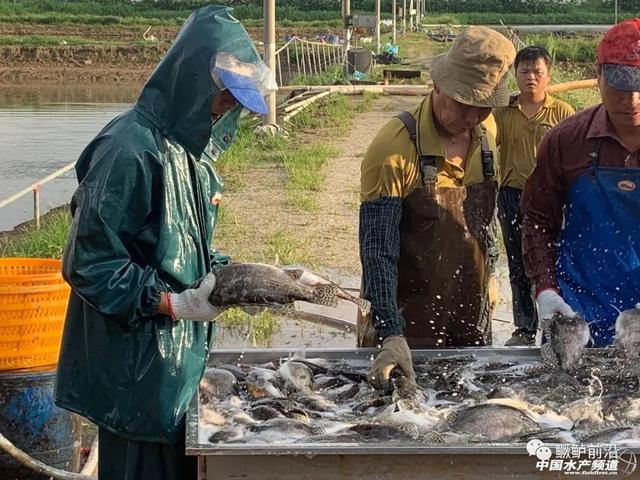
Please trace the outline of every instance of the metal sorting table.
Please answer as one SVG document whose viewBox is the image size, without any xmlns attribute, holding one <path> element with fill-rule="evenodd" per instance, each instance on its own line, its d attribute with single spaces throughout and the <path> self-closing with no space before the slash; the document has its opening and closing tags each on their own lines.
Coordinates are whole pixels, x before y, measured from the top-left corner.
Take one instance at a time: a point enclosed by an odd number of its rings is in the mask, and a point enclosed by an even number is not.
<svg viewBox="0 0 640 480">
<path fill-rule="evenodd" d="M 524 444 L 486 443 L 458 445 L 427 445 L 401 441 L 368 443 L 300 444 L 280 445 L 258 444 L 222 444 L 200 443 L 198 415 L 199 395 L 195 395 L 187 413 L 186 434 L 186 454 L 198 456 L 198 480 L 246 479 L 271 480 L 306 479 L 322 480 L 345 479 L 374 479 L 378 480 L 435 478 L 440 479 L 476 479 L 487 475 L 492 479 L 533 479 L 568 478 L 561 472 L 540 471 L 536 467 L 537 457 L 528 455 Z M 412 350 L 414 363 L 431 358 L 442 358 L 464 355 L 474 355 L 479 361 L 498 362 L 523 362 L 540 360 L 539 349 L 534 347 L 509 348 L 505 347 L 486 348 Z M 259 364 L 292 356 L 295 350 L 225 350 L 211 352 L 208 364 L 213 365 L 237 362 L 241 354 L 243 363 Z M 305 356 L 309 358 L 344 359 L 369 365 L 376 349 L 306 349 Z M 640 449 L 624 447 L 628 451 L 639 453 Z M 595 349 L 590 349 L 590 355 L 597 354 Z"/>
</svg>

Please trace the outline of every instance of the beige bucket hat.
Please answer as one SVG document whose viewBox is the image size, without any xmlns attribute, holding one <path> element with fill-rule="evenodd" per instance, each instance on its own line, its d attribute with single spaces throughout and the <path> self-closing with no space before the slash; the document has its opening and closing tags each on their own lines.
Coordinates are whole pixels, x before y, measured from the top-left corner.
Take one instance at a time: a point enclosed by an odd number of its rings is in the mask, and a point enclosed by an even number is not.
<svg viewBox="0 0 640 480">
<path fill-rule="evenodd" d="M 509 90 L 507 84 L 507 73 L 515 58 L 516 51 L 513 45 L 505 36 L 489 28 L 478 26 L 471 26 L 456 37 L 450 49 L 447 53 L 436 56 L 432 61 L 430 68 L 430 76 L 439 89 L 446 95 L 464 104 L 479 107 L 498 107 L 507 106 L 509 102 Z"/>
</svg>

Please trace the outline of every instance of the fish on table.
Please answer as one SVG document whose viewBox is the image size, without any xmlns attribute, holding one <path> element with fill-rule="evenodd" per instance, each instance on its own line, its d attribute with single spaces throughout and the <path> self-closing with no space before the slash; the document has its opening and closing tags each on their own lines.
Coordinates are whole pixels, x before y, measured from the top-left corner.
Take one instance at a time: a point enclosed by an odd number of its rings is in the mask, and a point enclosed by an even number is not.
<svg viewBox="0 0 640 480">
<path fill-rule="evenodd" d="M 415 362 L 416 380 L 407 379 L 397 370 L 391 375 L 391 391 L 374 390 L 367 382 L 368 362 L 320 358 L 312 359 L 297 355 L 257 364 L 223 364 L 207 369 L 200 390 L 200 420 L 206 439 L 217 446 L 264 444 L 274 445 L 347 443 L 356 444 L 383 442 L 429 445 L 433 444 L 524 443 L 533 438 L 558 443 L 576 442 L 583 438 L 608 439 L 623 442 L 634 441 L 640 428 L 640 391 L 637 377 L 626 377 L 619 367 L 622 350 L 612 348 L 596 356 L 581 350 L 586 342 L 584 324 L 574 319 L 560 319 L 555 327 L 549 329 L 552 352 L 557 361 L 553 370 L 536 360 L 482 361 L 471 355 L 426 358 Z"/>
</svg>

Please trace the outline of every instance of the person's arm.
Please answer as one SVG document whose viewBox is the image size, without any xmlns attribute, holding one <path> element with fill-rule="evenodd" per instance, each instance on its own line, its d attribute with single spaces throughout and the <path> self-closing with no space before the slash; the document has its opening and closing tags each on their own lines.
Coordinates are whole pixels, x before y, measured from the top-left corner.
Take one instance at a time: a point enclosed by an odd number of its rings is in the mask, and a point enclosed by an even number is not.
<svg viewBox="0 0 640 480">
<path fill-rule="evenodd" d="M 170 290 L 161 280 L 154 267 L 136 262 L 127 247 L 153 215 L 153 206 L 159 203 L 159 188 L 154 183 L 153 169 L 161 165 L 148 166 L 153 160 L 123 152 L 119 146 L 105 140 L 94 144 L 91 151 L 84 155 L 91 155 L 91 165 L 74 195 L 72 202 L 73 220 L 63 259 L 63 275 L 74 291 L 93 308 L 105 316 L 131 325 L 146 317 L 156 315 L 161 307 L 161 293 Z"/>
<path fill-rule="evenodd" d="M 400 243 L 399 225 L 402 213 L 402 198 L 393 196 L 386 196 L 375 200 L 362 202 L 360 209 L 360 223 L 359 232 L 360 252 L 363 271 L 364 297 L 372 303 L 372 319 L 373 325 L 381 339 L 394 335 L 402 334 L 404 330 L 404 323 L 398 314 L 397 305 L 397 278 Z"/>
<path fill-rule="evenodd" d="M 548 289 L 558 290 L 555 265 L 557 256 L 556 250 L 559 233 L 562 225 L 566 188 L 562 172 L 562 158 L 560 144 L 557 132 L 553 130 L 546 134 L 541 142 L 537 152 L 537 164 L 532 174 L 526 182 L 521 202 L 524 217 L 523 226 L 523 257 L 526 273 L 535 285 L 536 295 L 543 290 Z"/>
</svg>

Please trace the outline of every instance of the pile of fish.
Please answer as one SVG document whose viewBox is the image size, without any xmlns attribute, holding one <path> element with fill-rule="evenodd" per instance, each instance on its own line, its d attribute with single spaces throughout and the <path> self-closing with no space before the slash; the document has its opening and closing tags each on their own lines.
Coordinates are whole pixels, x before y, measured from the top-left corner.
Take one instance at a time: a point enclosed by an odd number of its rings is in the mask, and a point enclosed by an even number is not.
<svg viewBox="0 0 640 480">
<path fill-rule="evenodd" d="M 374 391 L 366 382 L 368 362 L 353 360 L 334 361 L 296 357 L 262 365 L 220 365 L 207 369 L 200 388 L 199 425 L 200 443 L 285 445 L 301 443 L 337 443 L 358 444 L 380 442 L 397 442 L 414 444 L 525 443 L 532 438 L 559 443 L 634 443 L 640 440 L 640 386 L 637 375 L 621 371 L 618 356 L 600 352 L 596 357 L 587 352 L 573 374 L 550 370 L 541 362 L 488 362 L 471 355 L 429 358 L 416 363 L 417 384 L 402 376 L 394 377 L 391 392 Z"/>
<path fill-rule="evenodd" d="M 541 360 L 518 361 L 514 356 L 435 355 L 415 362 L 416 382 L 392 371 L 391 391 L 375 391 L 367 382 L 367 374 L 372 358 L 332 360 L 297 356 L 261 365 L 229 364 L 208 368 L 200 385 L 199 420 L 199 442 L 219 444 L 260 444 L 289 445 L 297 443 L 360 444 L 379 442 L 399 442 L 415 444 L 524 443 L 531 439 L 557 443 L 595 443 L 640 444 L 640 373 L 637 360 L 640 356 L 640 306 L 620 313 L 616 325 L 616 345 L 608 349 L 585 349 L 589 339 L 589 326 L 579 317 L 556 316 L 542 325 L 548 341 L 541 350 Z"/>
</svg>

